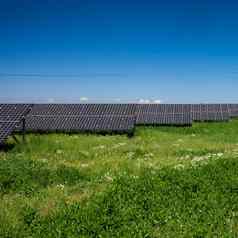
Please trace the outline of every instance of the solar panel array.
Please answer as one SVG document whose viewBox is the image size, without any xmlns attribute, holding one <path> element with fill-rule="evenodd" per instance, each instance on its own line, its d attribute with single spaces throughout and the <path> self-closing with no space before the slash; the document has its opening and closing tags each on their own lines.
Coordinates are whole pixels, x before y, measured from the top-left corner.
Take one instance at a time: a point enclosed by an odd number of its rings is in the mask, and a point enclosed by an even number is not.
<svg viewBox="0 0 238 238">
<path fill-rule="evenodd" d="M 136 104 L 39 104 L 34 106 L 31 112 L 26 119 L 26 129 L 29 131 L 46 131 L 50 132 L 54 131 L 69 132 L 106 132 L 129 133 L 133 132 L 135 124 L 135 116 Z"/>
<path fill-rule="evenodd" d="M 228 104 L 193 104 L 191 105 L 191 109 L 192 117 L 193 121 L 227 121 L 230 119 L 229 106 Z"/>
<path fill-rule="evenodd" d="M 190 125 L 192 124 L 191 109 L 191 105 L 187 104 L 142 104 L 137 106 L 137 108 L 136 115 L 137 113 L 136 124 L 139 125 Z"/>
<path fill-rule="evenodd" d="M 0 104 L 0 144 L 2 144 L 7 138 L 15 129 L 17 125 L 19 125 L 24 116 L 28 113 L 30 109 L 30 105 L 28 104 Z"/>
<path fill-rule="evenodd" d="M 233 117 L 238 117 L 238 104 L 37 104 L 33 105 L 25 104 L 0 104 L 0 143 L 3 143 L 10 134 L 14 131 L 17 126 L 21 129 L 20 121 L 26 113 L 26 130 L 34 132 L 104 132 L 133 133 L 135 125 L 171 125 L 186 126 L 191 125 L 193 121 L 227 121 Z"/>
</svg>

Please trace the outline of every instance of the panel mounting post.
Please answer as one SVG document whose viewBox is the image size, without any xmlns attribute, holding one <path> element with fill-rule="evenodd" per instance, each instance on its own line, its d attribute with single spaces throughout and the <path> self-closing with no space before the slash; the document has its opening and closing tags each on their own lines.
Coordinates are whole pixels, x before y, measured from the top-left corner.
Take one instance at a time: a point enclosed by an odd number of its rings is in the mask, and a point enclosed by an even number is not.
<svg viewBox="0 0 238 238">
<path fill-rule="evenodd" d="M 27 142 L 26 141 L 25 137 L 25 133 L 26 129 L 24 128 L 26 128 L 25 123 L 25 117 L 23 117 L 22 122 L 22 135 L 23 143 Z"/>
</svg>

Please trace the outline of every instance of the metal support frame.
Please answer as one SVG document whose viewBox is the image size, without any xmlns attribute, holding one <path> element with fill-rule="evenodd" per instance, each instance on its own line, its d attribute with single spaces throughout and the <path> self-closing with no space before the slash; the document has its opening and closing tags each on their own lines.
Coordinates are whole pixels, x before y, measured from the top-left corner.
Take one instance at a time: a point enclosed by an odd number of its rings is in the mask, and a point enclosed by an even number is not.
<svg viewBox="0 0 238 238">
<path fill-rule="evenodd" d="M 25 117 L 23 117 L 22 122 L 22 137 L 23 143 L 26 143 L 26 137 L 25 139 L 26 129 L 26 124 Z"/>
<path fill-rule="evenodd" d="M 17 142 L 15 143 L 21 143 L 19 141 L 15 135 L 12 135 L 13 139 Z"/>
<path fill-rule="evenodd" d="M 22 142 L 25 143 L 26 143 L 26 135 L 25 137 L 26 133 L 26 124 L 25 117 L 23 117 L 22 120 L 22 128 L 21 132 L 22 136 Z M 19 144 L 20 142 L 18 138 L 13 134 L 12 136 L 13 138 L 16 142 L 17 143 Z"/>
</svg>

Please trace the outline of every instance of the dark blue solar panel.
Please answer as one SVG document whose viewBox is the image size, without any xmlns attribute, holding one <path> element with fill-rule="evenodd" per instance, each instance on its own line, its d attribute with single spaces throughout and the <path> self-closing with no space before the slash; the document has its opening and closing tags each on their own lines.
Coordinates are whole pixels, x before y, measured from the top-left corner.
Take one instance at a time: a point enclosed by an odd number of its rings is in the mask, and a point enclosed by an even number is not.
<svg viewBox="0 0 238 238">
<path fill-rule="evenodd" d="M 34 105 L 33 109 L 26 119 L 26 126 L 27 130 L 36 131 L 61 131 L 78 132 L 83 131 L 100 132 L 104 132 L 108 131 L 113 132 L 128 132 L 134 129 L 135 120 L 135 116 L 136 104 L 38 104 Z"/>
<path fill-rule="evenodd" d="M 23 118 L 29 111 L 31 107 L 31 105 L 27 104 L 0 104 L 0 144 L 2 144 L 7 138 L 15 129 L 18 124 L 19 126 L 19 124 Z"/>
<path fill-rule="evenodd" d="M 230 119 L 229 108 L 227 104 L 192 104 L 191 107 L 192 117 L 194 121 L 208 121 L 206 122 L 213 121 L 227 121 Z"/>
<path fill-rule="evenodd" d="M 191 115 L 191 105 L 187 104 L 141 104 L 137 106 L 137 112 L 136 110 L 137 117 L 136 124 L 141 125 L 152 125 L 150 124 L 157 125 L 190 125 L 192 124 Z"/>
<path fill-rule="evenodd" d="M 26 119 L 26 128 L 28 131 L 43 132 L 125 132 L 125 133 L 133 131 L 135 122 L 135 116 L 86 116 L 28 116 Z"/>
<path fill-rule="evenodd" d="M 191 113 L 161 113 L 159 114 L 151 114 L 143 115 L 141 114 L 137 116 L 137 120 L 136 123 L 138 125 L 182 125 L 191 125 L 192 123 Z"/>
<path fill-rule="evenodd" d="M 228 104 L 228 108 L 230 117 L 238 117 L 238 104 Z"/>
<path fill-rule="evenodd" d="M 30 114 L 30 115 L 34 115 L 57 116 L 57 115 L 64 116 L 70 116 L 91 115 L 128 115 L 133 115 L 135 114 L 136 106 L 135 104 L 36 104 L 33 108 Z"/>
</svg>

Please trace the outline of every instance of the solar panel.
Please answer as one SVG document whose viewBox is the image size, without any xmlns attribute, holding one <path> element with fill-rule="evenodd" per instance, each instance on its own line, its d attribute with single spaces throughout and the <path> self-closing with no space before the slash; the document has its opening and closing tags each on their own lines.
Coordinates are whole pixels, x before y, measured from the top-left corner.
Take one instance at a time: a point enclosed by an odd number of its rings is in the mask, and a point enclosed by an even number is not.
<svg viewBox="0 0 238 238">
<path fill-rule="evenodd" d="M 238 104 L 228 104 L 228 109 L 230 117 L 234 118 L 232 117 L 238 117 Z"/>
<path fill-rule="evenodd" d="M 136 124 L 139 125 L 191 125 L 192 123 L 192 119 L 190 113 L 191 109 L 191 105 L 187 104 L 141 104 L 137 106 L 137 113 L 136 111 L 137 117 Z"/>
<path fill-rule="evenodd" d="M 30 108 L 31 108 L 29 104 L 0 104 L 0 143 L 1 145 L 14 130 L 16 126 L 20 123 L 24 116 L 29 112 Z"/>
<path fill-rule="evenodd" d="M 135 104 L 35 104 L 30 114 L 31 115 L 46 115 L 44 116 L 51 115 L 59 115 L 70 116 L 75 115 L 73 116 L 88 115 L 133 115 L 135 114 L 136 106 Z"/>
<path fill-rule="evenodd" d="M 134 116 L 92 116 L 85 116 L 28 116 L 26 119 L 26 130 L 34 132 L 108 132 L 129 133 L 134 130 L 135 118 Z"/>
<path fill-rule="evenodd" d="M 228 121 L 230 118 L 229 112 L 229 108 L 227 104 L 192 104 L 191 107 L 192 117 L 194 121 L 208 121 L 206 122 L 213 121 Z"/>
<path fill-rule="evenodd" d="M 4 122 L 0 121 L 0 144 L 2 144 L 12 132 L 14 129 L 15 123 L 13 122 Z"/>
<path fill-rule="evenodd" d="M 16 121 L 20 119 L 18 118 L 21 118 L 29 112 L 29 109 L 31 105 L 27 104 L 0 104 L 0 121 Z"/>
<path fill-rule="evenodd" d="M 139 125 L 182 125 L 190 125 L 192 124 L 192 120 L 191 115 L 190 113 L 161 113 L 159 114 L 151 114 L 143 115 L 141 114 L 137 116 L 136 124 Z"/>
<path fill-rule="evenodd" d="M 86 131 L 95 132 L 123 132 L 127 133 L 131 132 L 134 128 L 135 120 L 135 116 L 136 104 L 35 104 L 31 112 L 26 118 L 26 127 L 27 131 L 56 132 L 82 132 Z"/>
</svg>

